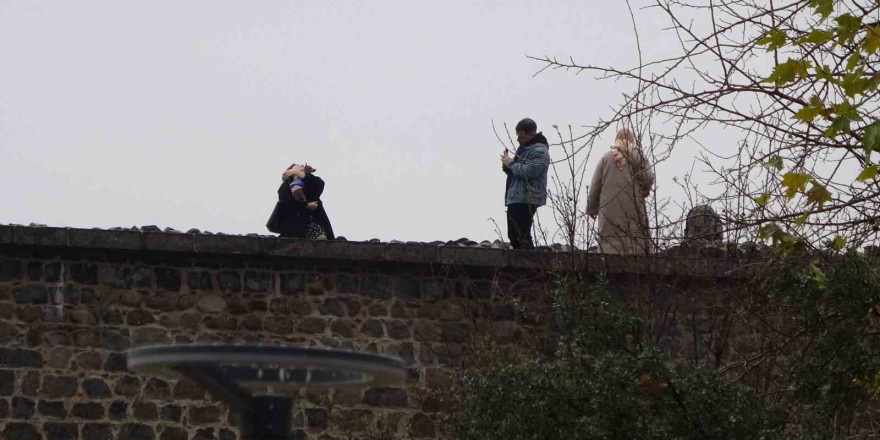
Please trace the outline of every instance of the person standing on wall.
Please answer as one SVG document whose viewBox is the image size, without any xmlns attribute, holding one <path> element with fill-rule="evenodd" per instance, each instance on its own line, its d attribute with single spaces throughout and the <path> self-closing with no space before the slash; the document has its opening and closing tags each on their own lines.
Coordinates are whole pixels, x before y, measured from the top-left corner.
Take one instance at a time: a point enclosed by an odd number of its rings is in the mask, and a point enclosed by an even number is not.
<svg viewBox="0 0 880 440">
<path fill-rule="evenodd" d="M 546 204 L 547 194 L 547 176 L 550 160 L 547 138 L 537 131 L 537 124 L 531 119 L 525 118 L 516 125 L 515 130 L 519 146 L 514 157 L 510 157 L 507 150 L 501 155 L 502 169 L 507 176 L 505 195 L 505 204 L 507 208 L 507 218 L 508 236 L 513 249 L 535 249 L 531 233 L 534 216 L 537 208 Z"/>
<path fill-rule="evenodd" d="M 596 167 L 589 189 L 587 212 L 590 217 L 598 220 L 598 241 L 600 252 L 608 254 L 646 254 L 652 251 L 646 205 L 646 200 L 650 195 L 655 178 L 652 168 L 639 146 L 637 138 L 632 130 L 624 128 L 617 133 L 613 147 L 603 155 Z"/>
</svg>

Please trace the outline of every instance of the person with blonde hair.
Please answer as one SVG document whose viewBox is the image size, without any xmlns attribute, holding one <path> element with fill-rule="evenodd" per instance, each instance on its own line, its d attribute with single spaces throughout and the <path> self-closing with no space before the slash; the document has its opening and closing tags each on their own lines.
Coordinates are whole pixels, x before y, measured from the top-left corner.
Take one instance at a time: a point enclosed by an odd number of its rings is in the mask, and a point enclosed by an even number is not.
<svg viewBox="0 0 880 440">
<path fill-rule="evenodd" d="M 652 169 L 637 144 L 635 134 L 629 128 L 623 128 L 617 132 L 614 144 L 608 152 L 603 155 L 596 167 L 589 189 L 587 212 L 594 219 L 598 218 L 598 236 L 600 252 L 616 254 L 644 254 L 652 251 L 646 209 L 646 199 L 649 195 L 655 179 Z"/>
</svg>

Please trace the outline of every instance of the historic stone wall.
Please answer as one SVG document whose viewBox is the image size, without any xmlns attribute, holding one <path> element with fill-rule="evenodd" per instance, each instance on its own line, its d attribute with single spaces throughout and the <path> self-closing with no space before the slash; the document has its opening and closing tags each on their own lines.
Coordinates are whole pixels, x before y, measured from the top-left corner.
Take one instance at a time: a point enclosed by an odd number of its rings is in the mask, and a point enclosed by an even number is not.
<svg viewBox="0 0 880 440">
<path fill-rule="evenodd" d="M 477 247 L 306 241 L 271 238 L 117 230 L 113 231 L 36 227 L 0 226 L 0 431 L 3 439 L 88 440 L 236 440 L 236 415 L 190 382 L 140 376 L 126 370 L 124 351 L 132 347 L 175 342 L 244 341 L 271 344 L 298 344 L 372 351 L 402 357 L 411 368 L 405 388 L 376 388 L 301 392 L 295 406 L 294 438 L 343 438 L 387 430 L 416 438 L 431 438 L 440 433 L 429 404 L 419 401 L 417 390 L 445 383 L 473 335 L 491 336 L 501 344 L 520 343 L 548 350 L 554 349 L 554 321 L 544 289 L 549 269 L 571 267 L 573 254 L 556 252 L 521 252 Z M 713 278 L 729 276 L 730 262 L 700 259 L 685 265 L 663 261 L 638 262 L 604 259 L 600 267 L 620 280 L 619 286 L 638 286 L 641 274 L 652 272 L 680 280 L 697 275 Z"/>
</svg>

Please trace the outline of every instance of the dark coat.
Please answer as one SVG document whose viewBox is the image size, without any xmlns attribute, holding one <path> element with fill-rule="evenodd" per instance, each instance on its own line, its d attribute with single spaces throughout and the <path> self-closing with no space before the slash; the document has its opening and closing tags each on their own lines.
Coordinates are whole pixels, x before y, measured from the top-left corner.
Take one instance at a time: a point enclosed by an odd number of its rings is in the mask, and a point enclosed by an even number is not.
<svg viewBox="0 0 880 440">
<path fill-rule="evenodd" d="M 322 179 L 312 174 L 307 174 L 303 180 L 306 197 L 306 202 L 298 202 L 293 199 L 288 182 L 283 182 L 278 190 L 278 201 L 266 225 L 269 231 L 279 234 L 283 237 L 306 238 L 309 222 L 314 221 L 322 226 L 328 239 L 335 239 L 331 224 L 319 196 L 323 193 L 325 184 Z M 317 202 L 319 206 L 314 212 L 305 206 L 310 202 Z"/>
</svg>

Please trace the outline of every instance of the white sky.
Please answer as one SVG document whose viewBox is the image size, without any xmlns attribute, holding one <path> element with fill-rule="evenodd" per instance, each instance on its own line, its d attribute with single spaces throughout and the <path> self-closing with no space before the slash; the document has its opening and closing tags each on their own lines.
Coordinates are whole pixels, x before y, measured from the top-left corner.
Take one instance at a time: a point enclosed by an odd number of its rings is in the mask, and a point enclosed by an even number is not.
<svg viewBox="0 0 880 440">
<path fill-rule="evenodd" d="M 275 201 L 281 171 L 291 162 L 310 162 L 327 183 L 323 199 L 336 233 L 351 239 L 448 240 L 463 237 L 479 240 L 497 238 L 490 216 L 504 227 L 504 177 L 498 159 L 501 150 L 489 122 L 514 124 L 523 117 L 533 117 L 551 141 L 557 140 L 550 125 L 580 127 L 609 114 L 626 85 L 557 70 L 532 77 L 542 66 L 525 55 L 571 57 L 583 64 L 629 66 L 636 62 L 635 41 L 624 1 L 339 1 L 238 1 L 0 0 L 0 223 L 45 223 L 53 226 L 98 227 L 154 225 L 238 233 L 268 233 L 264 225 Z M 636 12 L 645 52 L 655 55 L 675 49 L 677 42 L 654 13 Z M 657 170 L 662 194 L 672 194 L 671 177 L 689 170 L 694 151 L 681 150 Z M 549 208 L 541 209 L 545 224 L 550 224 Z"/>
</svg>

